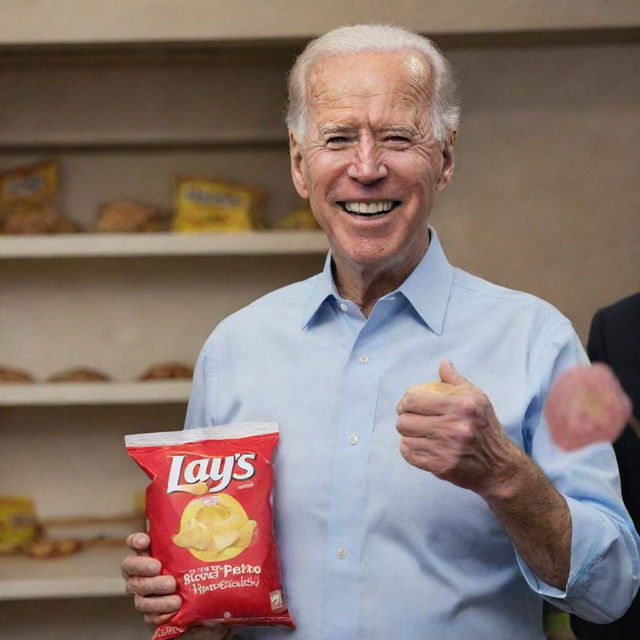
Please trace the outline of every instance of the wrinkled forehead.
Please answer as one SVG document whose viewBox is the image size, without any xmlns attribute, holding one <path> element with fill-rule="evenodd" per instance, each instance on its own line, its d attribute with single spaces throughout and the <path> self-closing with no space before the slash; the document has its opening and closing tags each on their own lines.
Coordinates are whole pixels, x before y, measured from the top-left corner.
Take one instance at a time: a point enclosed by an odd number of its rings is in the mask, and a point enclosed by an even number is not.
<svg viewBox="0 0 640 640">
<path fill-rule="evenodd" d="M 325 108 L 347 106 L 385 96 L 395 99 L 401 104 L 409 104 L 421 110 L 428 110 L 431 104 L 433 81 L 433 74 L 428 61 L 420 53 L 409 51 L 405 52 L 365 52 L 354 54 L 343 54 L 324 57 L 317 61 L 309 71 L 306 81 L 306 104 L 309 112 L 316 112 Z"/>
</svg>

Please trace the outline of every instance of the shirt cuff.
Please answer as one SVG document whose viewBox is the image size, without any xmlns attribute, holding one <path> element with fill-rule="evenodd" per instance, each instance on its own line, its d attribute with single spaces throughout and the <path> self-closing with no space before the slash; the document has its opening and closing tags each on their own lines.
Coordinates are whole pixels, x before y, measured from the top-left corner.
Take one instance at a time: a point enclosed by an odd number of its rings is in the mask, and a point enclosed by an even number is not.
<svg viewBox="0 0 640 640">
<path fill-rule="evenodd" d="M 516 552 L 517 561 L 523 575 L 530 588 L 552 604 L 564 610 L 599 623 L 611 621 L 624 613 L 629 603 L 629 593 L 634 592 L 637 587 L 640 568 L 637 553 L 634 537 L 625 525 L 602 513 L 593 506 L 564 495 L 570 511 L 572 524 L 572 533 L 570 575 L 565 589 L 554 588 L 534 574 L 521 557 Z M 600 563 L 606 559 L 606 567 Z"/>
</svg>

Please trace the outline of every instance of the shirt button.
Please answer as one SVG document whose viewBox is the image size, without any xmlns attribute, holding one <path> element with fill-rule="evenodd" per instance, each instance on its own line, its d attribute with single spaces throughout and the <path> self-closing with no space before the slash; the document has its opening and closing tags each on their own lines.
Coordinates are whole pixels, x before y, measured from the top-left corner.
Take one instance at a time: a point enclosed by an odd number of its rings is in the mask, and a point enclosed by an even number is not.
<svg viewBox="0 0 640 640">
<path fill-rule="evenodd" d="M 360 363 L 365 364 L 367 363 L 369 359 L 368 358 L 365 354 L 360 354 L 362 355 L 359 355 L 358 359 Z"/>
<path fill-rule="evenodd" d="M 354 433 L 351 433 L 348 437 L 348 442 L 349 440 L 350 444 L 354 445 L 358 443 L 359 439 L 358 435 Z"/>
<path fill-rule="evenodd" d="M 341 302 L 339 306 L 342 311 L 345 312 L 348 310 L 348 305 L 343 302 Z"/>
<path fill-rule="evenodd" d="M 342 547 L 338 549 L 336 553 L 337 557 L 342 560 L 346 559 L 346 558 L 348 554 L 347 549 L 346 549 Z"/>
</svg>

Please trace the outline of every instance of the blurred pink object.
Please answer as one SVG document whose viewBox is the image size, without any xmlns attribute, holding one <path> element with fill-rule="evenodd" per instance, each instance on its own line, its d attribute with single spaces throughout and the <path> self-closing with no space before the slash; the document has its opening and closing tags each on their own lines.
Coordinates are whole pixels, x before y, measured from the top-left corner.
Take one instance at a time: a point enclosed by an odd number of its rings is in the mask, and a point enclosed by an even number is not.
<svg viewBox="0 0 640 640">
<path fill-rule="evenodd" d="M 573 450 L 595 442 L 616 440 L 625 425 L 631 419 L 632 404 L 611 369 L 603 363 L 595 363 L 591 365 L 578 366 L 568 370 L 559 377 L 550 390 L 544 409 L 544 413 L 553 439 L 564 450 Z"/>
</svg>

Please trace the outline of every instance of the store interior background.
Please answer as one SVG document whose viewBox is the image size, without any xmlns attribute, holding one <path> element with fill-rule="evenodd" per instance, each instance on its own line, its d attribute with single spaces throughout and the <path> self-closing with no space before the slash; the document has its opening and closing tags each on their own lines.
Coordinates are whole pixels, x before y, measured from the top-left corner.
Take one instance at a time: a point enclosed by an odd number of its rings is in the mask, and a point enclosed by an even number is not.
<svg viewBox="0 0 640 640">
<path fill-rule="evenodd" d="M 0 2 L 0 171 L 50 157 L 62 162 L 62 210 L 90 230 L 100 203 L 130 197 L 170 207 L 172 177 L 177 174 L 209 175 L 266 187 L 265 219 L 272 223 L 299 204 L 290 182 L 286 133 L 283 123 L 285 73 L 309 37 L 339 25 L 360 22 L 392 22 L 428 34 L 439 44 L 457 71 L 463 108 L 453 184 L 438 199 L 431 219 L 453 264 L 508 287 L 525 290 L 551 302 L 570 318 L 584 341 L 594 311 L 640 289 L 639 220 L 640 106 L 640 9 L 638 2 L 491 2 L 472 14 L 466 1 L 380 2 L 235 2 L 209 1 L 85 2 L 82 12 L 71 1 Z M 325 256 L 316 250 L 306 255 L 218 255 L 97 258 L 4 258 L 0 260 L 0 365 L 24 368 L 41 381 L 60 369 L 83 365 L 103 370 L 119 381 L 133 380 L 155 362 L 178 360 L 193 364 L 207 335 L 225 315 L 272 289 L 319 271 Z M 185 403 L 14 405 L 6 399 L 0 407 L 0 493 L 33 496 L 41 516 L 111 515 L 129 511 L 146 480 L 121 447 L 123 434 L 181 428 Z M 0 638 L 142 639 L 149 636 L 130 600 L 115 592 L 100 597 L 56 598 L 55 590 L 38 601 L 4 596 L 0 556 Z"/>
</svg>

